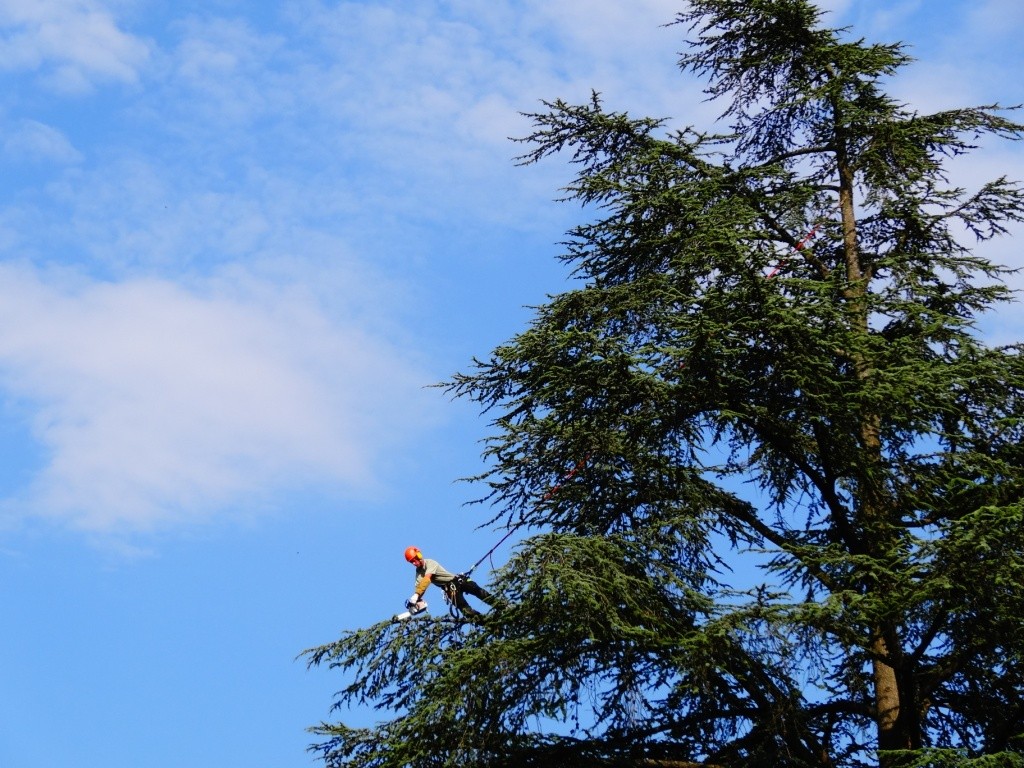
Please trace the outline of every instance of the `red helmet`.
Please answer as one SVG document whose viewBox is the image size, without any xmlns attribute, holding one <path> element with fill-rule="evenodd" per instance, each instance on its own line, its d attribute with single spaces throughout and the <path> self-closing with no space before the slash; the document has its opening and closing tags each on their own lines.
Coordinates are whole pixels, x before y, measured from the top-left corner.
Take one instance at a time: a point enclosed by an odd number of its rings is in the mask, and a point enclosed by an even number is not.
<svg viewBox="0 0 1024 768">
<path fill-rule="evenodd" d="M 421 551 L 416 546 L 411 546 L 406 548 L 404 555 L 406 560 L 411 563 L 417 560 L 422 560 L 423 558 Z"/>
</svg>

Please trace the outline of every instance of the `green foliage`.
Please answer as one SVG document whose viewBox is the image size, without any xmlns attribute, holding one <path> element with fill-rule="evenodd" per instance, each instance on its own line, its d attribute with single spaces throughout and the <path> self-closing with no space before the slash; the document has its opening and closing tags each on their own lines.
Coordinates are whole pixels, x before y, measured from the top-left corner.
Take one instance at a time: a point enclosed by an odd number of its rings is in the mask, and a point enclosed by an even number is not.
<svg viewBox="0 0 1024 768">
<path fill-rule="evenodd" d="M 881 85 L 909 61 L 900 45 L 872 45 L 821 25 L 821 12 L 804 0 L 692 0 L 676 21 L 692 35 L 680 66 L 707 79 L 709 96 L 726 101 L 719 135 L 606 110 L 597 94 L 584 106 L 551 101 L 526 139 L 525 164 L 567 151 L 577 173 L 565 196 L 590 208 L 595 218 L 570 232 L 565 255 L 581 285 L 541 306 L 530 327 L 445 385 L 452 394 L 473 399 L 493 420 L 485 452 L 492 469 L 478 479 L 496 523 L 533 531 L 494 578 L 510 601 L 478 625 L 433 619 L 362 629 L 306 654 L 310 664 L 335 666 L 347 675 L 336 705 L 377 708 L 389 719 L 370 729 L 322 724 L 318 749 L 329 766 L 765 766 L 1021 766 L 1024 752 L 1024 362 L 1021 346 L 988 347 L 975 328 L 977 318 L 1011 299 L 1004 268 L 974 254 L 966 238 L 991 239 L 1024 218 L 1024 191 L 1004 178 L 969 191 L 948 184 L 944 165 L 983 135 L 1015 139 L 1024 133 L 996 104 L 921 115 L 887 97 Z"/>
</svg>

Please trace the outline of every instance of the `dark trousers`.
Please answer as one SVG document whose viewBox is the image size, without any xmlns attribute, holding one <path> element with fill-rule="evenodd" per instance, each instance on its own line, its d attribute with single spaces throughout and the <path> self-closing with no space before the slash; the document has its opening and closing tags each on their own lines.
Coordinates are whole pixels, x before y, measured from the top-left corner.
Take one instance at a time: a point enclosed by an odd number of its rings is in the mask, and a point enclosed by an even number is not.
<svg viewBox="0 0 1024 768">
<path fill-rule="evenodd" d="M 489 592 L 472 580 L 467 578 L 458 578 L 445 586 L 445 591 L 457 609 L 466 616 L 479 615 L 478 611 L 469 605 L 464 595 L 469 594 L 492 606 L 494 605 L 494 598 Z"/>
</svg>

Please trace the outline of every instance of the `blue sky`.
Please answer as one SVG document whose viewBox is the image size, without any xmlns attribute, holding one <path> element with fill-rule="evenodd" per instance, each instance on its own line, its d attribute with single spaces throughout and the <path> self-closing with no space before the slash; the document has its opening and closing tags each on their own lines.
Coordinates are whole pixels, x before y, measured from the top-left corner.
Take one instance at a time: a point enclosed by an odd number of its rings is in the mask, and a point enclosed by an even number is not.
<svg viewBox="0 0 1024 768">
<path fill-rule="evenodd" d="M 486 419 L 431 387 L 524 328 L 533 306 L 567 286 L 557 244 L 580 211 L 553 202 L 571 171 L 558 161 L 522 169 L 512 161 L 529 126 L 520 113 L 540 109 L 540 99 L 584 100 L 596 88 L 610 107 L 710 128 L 717 109 L 701 101 L 700 84 L 676 71 L 682 29 L 664 26 L 682 6 L 671 0 L 289 2 L 105 0 L 0 0 L 0 566 L 0 765 L 17 767 L 214 768 L 312 765 L 305 728 L 326 717 L 338 679 L 294 660 L 299 651 L 400 611 L 412 577 L 400 554 L 412 542 L 453 569 L 465 569 L 501 536 L 478 527 L 487 509 L 464 506 L 475 490 L 455 480 L 478 472 Z M 894 86 L 894 93 L 922 112 L 963 105 L 1024 102 L 1020 0 L 829 1 L 830 20 L 877 41 L 905 40 L 919 60 Z M 967 185 L 1005 173 L 1024 179 L 1022 147 L 1004 143 L 953 167 L 955 179 Z M 1024 315 L 1016 305 L 984 323 L 993 341 L 1019 341 Z M 999 261 L 1021 267 L 1020 230 L 983 252 Z"/>
</svg>

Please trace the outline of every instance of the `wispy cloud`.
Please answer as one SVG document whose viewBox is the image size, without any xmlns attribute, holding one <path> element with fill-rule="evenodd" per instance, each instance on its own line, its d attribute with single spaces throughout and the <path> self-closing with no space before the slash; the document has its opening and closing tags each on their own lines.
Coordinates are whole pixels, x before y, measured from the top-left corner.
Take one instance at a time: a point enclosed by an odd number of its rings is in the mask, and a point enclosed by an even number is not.
<svg viewBox="0 0 1024 768">
<path fill-rule="evenodd" d="M 145 41 L 121 29 L 113 16 L 102 3 L 89 0 L 1 0 L 0 5 L 0 69 L 38 71 L 42 82 L 57 91 L 68 93 L 88 93 L 98 83 L 114 81 L 133 82 L 137 81 L 139 67 L 145 63 L 149 54 L 149 46 Z"/>
<path fill-rule="evenodd" d="M 33 120 L 23 120 L 8 129 L 3 144 L 4 154 L 9 161 L 48 161 L 63 164 L 72 164 L 80 162 L 84 158 L 64 133 L 44 123 Z"/>
<path fill-rule="evenodd" d="M 985 0 L 973 4 L 968 17 L 971 34 L 990 43 L 996 41 L 1019 41 L 1020 31 L 1024 25 L 1024 6 L 1016 0 Z M 1017 43 L 1019 57 L 1024 55 Z"/>
</svg>

